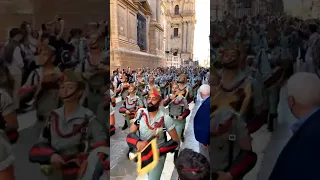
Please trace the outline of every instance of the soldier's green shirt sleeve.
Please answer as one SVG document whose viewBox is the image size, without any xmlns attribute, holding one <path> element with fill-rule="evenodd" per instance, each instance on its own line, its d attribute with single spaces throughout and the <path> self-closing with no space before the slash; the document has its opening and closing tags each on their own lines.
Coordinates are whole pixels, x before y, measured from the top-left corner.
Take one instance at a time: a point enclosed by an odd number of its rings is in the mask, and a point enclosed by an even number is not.
<svg viewBox="0 0 320 180">
<path fill-rule="evenodd" d="M 173 121 L 171 117 L 167 115 L 165 115 L 164 119 L 165 127 L 168 132 L 175 128 L 174 122 Z"/>
<path fill-rule="evenodd" d="M 2 111 L 2 115 L 5 116 L 10 114 L 14 112 L 15 111 L 15 107 L 14 106 L 13 101 L 9 94 L 4 91 L 2 93 L 1 91 L 0 104 L 0 110 Z"/>
<path fill-rule="evenodd" d="M 97 118 L 94 116 L 92 116 L 89 123 L 89 129 L 92 140 L 91 138 L 91 144 L 93 144 L 102 141 L 106 141 L 107 139 L 107 133 L 105 129 L 102 124 L 98 122 Z"/>
<path fill-rule="evenodd" d="M 238 120 L 237 125 L 236 136 L 238 137 L 235 137 L 239 140 L 241 140 L 248 137 L 248 130 L 246 126 L 246 124 L 244 120 L 244 119 L 239 117 Z"/>
</svg>

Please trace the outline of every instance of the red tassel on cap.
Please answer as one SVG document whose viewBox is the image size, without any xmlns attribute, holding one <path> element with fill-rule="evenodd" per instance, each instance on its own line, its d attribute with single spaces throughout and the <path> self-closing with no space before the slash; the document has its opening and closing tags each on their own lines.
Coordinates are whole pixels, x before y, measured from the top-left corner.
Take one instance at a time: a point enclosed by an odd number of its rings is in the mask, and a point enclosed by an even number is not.
<svg viewBox="0 0 320 180">
<path fill-rule="evenodd" d="M 157 97 L 161 97 L 160 96 L 156 91 L 153 91 L 153 95 Z"/>
</svg>

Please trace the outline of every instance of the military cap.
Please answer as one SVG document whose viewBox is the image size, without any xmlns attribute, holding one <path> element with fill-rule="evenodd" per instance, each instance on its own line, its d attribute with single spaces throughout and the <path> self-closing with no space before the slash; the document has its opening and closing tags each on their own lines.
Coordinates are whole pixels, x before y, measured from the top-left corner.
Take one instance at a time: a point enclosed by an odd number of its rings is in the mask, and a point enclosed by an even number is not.
<svg viewBox="0 0 320 180">
<path fill-rule="evenodd" d="M 150 91 L 148 93 L 149 95 L 152 94 L 157 97 L 160 97 L 161 99 L 161 93 L 159 88 L 154 88 L 150 89 Z"/>
<path fill-rule="evenodd" d="M 78 83 L 78 88 L 84 90 L 86 86 L 86 84 L 84 80 L 81 75 L 81 73 L 77 73 L 71 70 L 66 70 L 68 71 L 63 72 L 61 76 L 60 77 L 60 82 L 74 82 Z"/>
<path fill-rule="evenodd" d="M 68 70 L 64 72 L 63 72 L 60 78 L 60 81 L 65 82 L 69 81 L 74 82 L 84 83 L 84 79 L 82 78 L 81 73 L 77 73 L 73 71 L 69 70 Z"/>
</svg>

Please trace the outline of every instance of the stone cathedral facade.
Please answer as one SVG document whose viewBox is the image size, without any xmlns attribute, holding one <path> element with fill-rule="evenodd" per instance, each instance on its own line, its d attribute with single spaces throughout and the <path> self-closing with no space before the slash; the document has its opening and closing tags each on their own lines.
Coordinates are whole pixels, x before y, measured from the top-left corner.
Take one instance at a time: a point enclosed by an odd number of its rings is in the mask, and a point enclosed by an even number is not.
<svg viewBox="0 0 320 180">
<path fill-rule="evenodd" d="M 195 18 L 194 17 L 195 12 L 194 7 L 194 0 L 111 0 L 110 5 L 111 17 L 110 21 L 111 25 L 111 51 L 110 57 L 111 71 L 119 68 L 121 69 L 129 66 L 133 69 L 137 68 L 146 67 L 153 68 L 161 66 L 180 66 L 184 62 L 193 58 L 193 43 Z"/>
<path fill-rule="evenodd" d="M 196 21 L 195 18 L 195 0 L 162 0 L 166 8 L 166 17 L 165 28 L 166 32 L 165 43 L 165 50 L 167 62 L 167 66 L 175 66 L 186 65 L 193 60 L 194 33 Z"/>
</svg>

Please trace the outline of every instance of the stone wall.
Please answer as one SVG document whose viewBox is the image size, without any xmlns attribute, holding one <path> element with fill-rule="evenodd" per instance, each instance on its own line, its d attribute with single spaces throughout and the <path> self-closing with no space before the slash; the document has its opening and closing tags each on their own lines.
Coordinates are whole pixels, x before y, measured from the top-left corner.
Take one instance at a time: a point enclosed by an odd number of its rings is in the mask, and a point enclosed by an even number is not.
<svg viewBox="0 0 320 180">
<path fill-rule="evenodd" d="M 160 41 L 164 41 L 161 33 L 163 33 L 163 29 L 158 27 L 158 22 L 154 20 L 150 23 L 152 16 L 145 12 L 149 11 L 149 7 L 145 6 L 146 9 L 140 7 L 131 0 L 111 0 L 111 17 L 110 21 L 111 27 L 111 41 L 110 64 L 110 72 L 118 68 L 122 69 L 123 68 L 130 67 L 133 69 L 145 67 L 156 68 L 154 67 L 165 66 L 166 61 L 165 61 L 163 46 Z M 136 21 L 138 12 L 146 18 L 146 28 L 147 34 L 146 38 L 147 44 L 147 48 L 143 53 L 137 44 L 137 23 Z M 152 11 L 152 6 L 156 4 L 150 4 L 150 11 Z M 155 15 L 154 12 L 150 12 Z M 144 9 L 145 11 L 141 10 Z"/>
<path fill-rule="evenodd" d="M 111 50 L 111 58 L 113 58 L 119 60 L 119 63 L 116 65 L 112 65 L 111 63 L 111 67 L 110 72 L 118 68 L 121 69 L 129 67 L 132 69 L 136 69 L 145 67 L 154 68 L 167 65 L 164 63 L 166 63 L 163 57 L 149 54 L 143 52 L 133 51 L 121 48 L 118 48 Z"/>
</svg>

